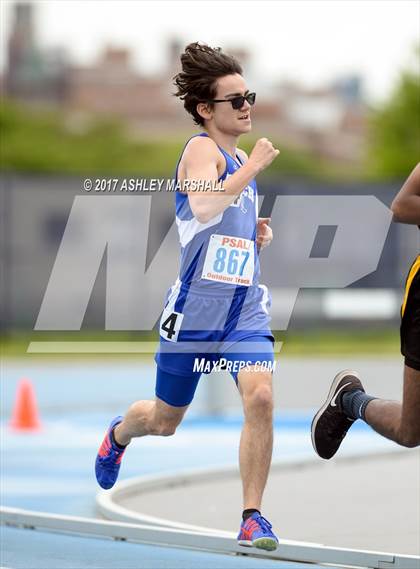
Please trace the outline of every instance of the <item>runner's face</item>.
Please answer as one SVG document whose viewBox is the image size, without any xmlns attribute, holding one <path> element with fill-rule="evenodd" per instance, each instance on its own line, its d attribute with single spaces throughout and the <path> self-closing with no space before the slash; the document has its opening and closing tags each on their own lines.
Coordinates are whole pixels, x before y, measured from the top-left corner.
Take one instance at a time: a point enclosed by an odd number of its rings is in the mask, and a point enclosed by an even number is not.
<svg viewBox="0 0 420 569">
<path fill-rule="evenodd" d="M 212 113 L 212 119 L 216 127 L 224 133 L 236 136 L 249 132 L 252 128 L 251 119 L 251 105 L 245 100 L 241 109 L 233 109 L 231 102 L 214 103 L 214 107 Z M 230 99 L 239 95 L 243 96 L 248 93 L 248 89 L 242 76 L 238 74 L 233 74 L 218 79 L 215 99 Z"/>
</svg>

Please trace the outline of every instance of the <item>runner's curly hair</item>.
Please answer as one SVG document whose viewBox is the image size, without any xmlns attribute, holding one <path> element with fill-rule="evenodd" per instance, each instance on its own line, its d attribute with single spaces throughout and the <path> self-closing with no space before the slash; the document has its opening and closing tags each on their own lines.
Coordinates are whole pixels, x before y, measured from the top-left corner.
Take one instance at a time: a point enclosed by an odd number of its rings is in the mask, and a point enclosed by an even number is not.
<svg viewBox="0 0 420 569">
<path fill-rule="evenodd" d="M 221 48 L 212 48 L 206 44 L 196 42 L 187 45 L 184 52 L 181 56 L 182 71 L 173 77 L 177 92 L 173 94 L 184 101 L 184 107 L 188 113 L 192 115 L 195 124 L 204 126 L 204 119 L 197 113 L 197 103 L 208 101 L 215 98 L 217 89 L 217 79 L 224 76 L 238 73 L 242 75 L 243 71 L 239 63 L 232 57 L 222 52 Z"/>
</svg>

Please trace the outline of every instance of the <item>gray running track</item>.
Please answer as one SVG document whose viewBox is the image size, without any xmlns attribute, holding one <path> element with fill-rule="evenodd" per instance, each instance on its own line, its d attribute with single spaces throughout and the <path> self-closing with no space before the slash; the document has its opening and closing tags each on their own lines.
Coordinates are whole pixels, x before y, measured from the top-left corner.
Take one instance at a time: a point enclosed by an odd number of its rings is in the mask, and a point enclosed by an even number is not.
<svg viewBox="0 0 420 569">
<path fill-rule="evenodd" d="M 349 457 L 328 461 L 316 460 L 303 466 L 281 465 L 272 468 L 264 498 L 264 513 L 273 524 L 280 538 L 320 543 L 332 546 L 420 555 L 420 452 L 416 450 L 405 450 L 401 452 L 362 457 Z M 236 513 L 241 503 L 241 486 L 238 474 L 232 473 L 221 479 L 217 477 L 178 486 L 145 491 L 119 498 L 117 503 L 133 511 L 170 520 L 222 530 L 231 531 L 237 520 Z M 200 504 L 198 508 L 183 507 L 187 503 Z"/>
</svg>

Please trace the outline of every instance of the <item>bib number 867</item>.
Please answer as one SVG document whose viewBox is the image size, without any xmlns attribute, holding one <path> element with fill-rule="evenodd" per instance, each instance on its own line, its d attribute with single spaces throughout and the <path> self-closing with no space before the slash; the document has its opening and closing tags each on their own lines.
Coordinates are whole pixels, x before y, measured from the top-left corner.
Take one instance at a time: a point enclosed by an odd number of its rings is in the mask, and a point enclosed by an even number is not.
<svg viewBox="0 0 420 569">
<path fill-rule="evenodd" d="M 235 249 L 231 249 L 231 250 L 226 263 L 227 250 L 223 247 L 219 247 L 216 252 L 216 258 L 213 265 L 213 270 L 218 273 L 224 272 L 226 266 L 227 273 L 231 275 L 236 274 L 242 276 L 246 264 L 250 255 L 249 252 L 241 251 L 242 260 L 237 258 L 240 257 L 240 252 Z M 239 274 L 238 271 L 238 266 L 239 268 Z"/>
</svg>

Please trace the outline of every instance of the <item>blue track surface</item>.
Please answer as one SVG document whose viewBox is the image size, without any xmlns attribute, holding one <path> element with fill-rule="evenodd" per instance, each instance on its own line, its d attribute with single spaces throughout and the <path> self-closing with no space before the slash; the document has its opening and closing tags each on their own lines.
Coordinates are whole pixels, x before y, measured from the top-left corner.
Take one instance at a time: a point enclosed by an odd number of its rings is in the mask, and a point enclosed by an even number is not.
<svg viewBox="0 0 420 569">
<path fill-rule="evenodd" d="M 2 505 L 39 511 L 95 517 L 95 497 L 98 489 L 94 475 L 94 458 L 111 416 L 123 413 L 128 403 L 140 397 L 151 397 L 151 383 L 138 381 L 128 373 L 122 380 L 107 366 L 73 366 L 70 376 L 63 364 L 51 366 L 37 366 L 31 370 L 13 366 L 2 370 L 1 394 L 4 415 L 9 418 L 18 378 L 26 375 L 32 379 L 36 389 L 44 429 L 38 434 L 21 434 L 10 431 L 5 421 L 1 425 L 1 447 Z M 51 534 L 2 527 L 3 555 L 1 563 L 7 567 L 27 569 L 104 568 L 108 567 L 129 568 L 221 568 L 259 567 L 304 568 L 308 565 L 220 555 L 118 542 L 108 540 Z M 220 418 L 204 418 L 192 415 L 180 428 L 175 436 L 167 438 L 148 437 L 134 442 L 127 453 L 122 466 L 121 479 L 146 474 L 174 473 L 190 468 L 236 464 L 238 444 L 242 421 L 240 417 Z M 309 433 L 311 414 L 295 414 L 276 418 L 274 459 L 286 462 L 313 456 Z M 375 452 L 393 448 L 389 442 L 372 434 L 368 428 L 356 425 L 351 436 L 343 442 L 343 453 Z M 203 390 L 198 399 L 206 397 Z"/>
<path fill-rule="evenodd" d="M 130 543 L 119 542 L 91 537 L 87 538 L 11 528 L 3 528 L 2 535 L 2 563 L 9 567 L 21 569 L 170 569 L 304 569 L 309 567 L 313 569 L 320 569 L 321 566 L 261 559 L 253 559 L 247 556 L 234 556 Z M 25 544 L 25 551 L 21 551 L 23 540 Z M 337 569 L 329 565 L 331 569 Z"/>
</svg>

